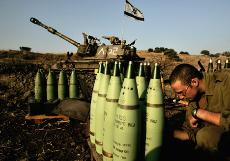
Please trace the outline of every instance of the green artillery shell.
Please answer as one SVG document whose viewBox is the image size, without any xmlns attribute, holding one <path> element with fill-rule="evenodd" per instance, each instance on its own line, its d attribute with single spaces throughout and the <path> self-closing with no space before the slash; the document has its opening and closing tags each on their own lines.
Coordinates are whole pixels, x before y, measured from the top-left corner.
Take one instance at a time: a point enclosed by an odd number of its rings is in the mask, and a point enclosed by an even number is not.
<svg viewBox="0 0 230 161">
<path fill-rule="evenodd" d="M 47 101 L 49 101 L 57 99 L 57 86 L 56 77 L 55 75 L 51 70 L 50 68 L 47 78 Z"/>
<path fill-rule="evenodd" d="M 151 64 L 148 62 L 144 62 L 144 67 L 146 79 L 147 83 L 149 83 L 149 81 L 151 78 Z"/>
<path fill-rule="evenodd" d="M 144 71 L 144 67 L 142 63 L 140 63 L 139 69 L 138 76 L 136 76 L 136 81 L 137 85 L 138 95 L 140 102 L 146 101 L 145 100 L 146 94 L 147 84 L 145 75 Z"/>
<path fill-rule="evenodd" d="M 109 83 L 110 79 L 110 70 L 109 65 L 107 60 L 105 64 L 105 69 L 101 79 L 100 84 L 97 101 L 96 108 L 95 123 L 95 127 L 96 133 L 95 131 L 95 136 L 96 152 L 100 154 L 102 154 L 103 138 L 103 134 L 104 116 L 104 108 L 106 100 L 106 96 Z"/>
<path fill-rule="evenodd" d="M 218 58 L 217 64 L 216 71 L 220 71 L 222 67 L 221 62 L 220 58 L 219 60 Z"/>
<path fill-rule="evenodd" d="M 46 94 L 47 94 L 46 91 L 46 82 L 47 84 L 46 80 L 47 82 L 46 77 L 44 71 L 44 69 L 40 69 L 40 71 L 42 75 L 43 79 L 42 77 L 44 84 L 44 92 L 45 90 L 44 95 L 44 100 L 45 102 L 47 97 Z"/>
<path fill-rule="evenodd" d="M 153 71 L 153 76 L 150 80 L 149 87 L 148 85 L 147 97 L 146 118 L 146 132 L 145 153 L 145 160 L 148 161 L 158 161 L 159 159 L 162 146 L 163 138 L 164 118 L 164 112 L 163 95 L 161 83 L 159 66 L 155 63 L 154 73 Z"/>
<path fill-rule="evenodd" d="M 124 64 L 123 66 L 122 62 L 119 61 L 119 65 L 120 75 L 121 81 L 123 84 L 124 76 Z"/>
<path fill-rule="evenodd" d="M 59 74 L 58 87 L 58 98 L 61 100 L 66 99 L 64 98 L 68 97 L 68 81 L 67 76 L 64 70 L 61 70 Z"/>
<path fill-rule="evenodd" d="M 140 150 L 141 149 L 140 153 L 143 159 L 144 157 L 144 155 L 145 151 L 144 153 L 145 143 L 145 124 L 146 108 L 146 96 L 147 84 L 147 80 L 145 76 L 144 67 L 143 63 L 140 63 L 138 74 L 136 77 L 137 88 L 139 101 L 140 107 L 141 111 L 142 110 L 141 114 L 142 114 L 141 124 L 144 125 L 140 128 L 144 128 L 140 131 L 142 131 L 141 135 L 140 139 L 141 137 L 141 145 L 139 146 L 141 146 Z"/>
<path fill-rule="evenodd" d="M 75 69 L 73 69 L 71 73 L 69 87 L 69 97 L 72 98 L 78 98 L 79 96 L 79 85 L 77 79 L 77 74 Z"/>
<path fill-rule="evenodd" d="M 98 92 L 101 79 L 102 75 L 103 75 L 102 72 L 104 72 L 104 68 L 102 62 L 99 62 L 99 67 L 94 84 L 91 100 L 90 109 L 90 133 L 89 131 L 90 135 L 90 140 L 92 144 L 95 144 L 95 116 L 97 100 L 98 96 Z"/>
<path fill-rule="evenodd" d="M 210 58 L 208 66 L 208 68 L 207 72 L 209 73 L 213 72 L 213 62 L 211 58 Z"/>
<path fill-rule="evenodd" d="M 44 77 L 42 72 L 40 71 L 42 70 L 38 70 L 38 71 L 35 78 L 35 101 L 38 102 L 43 102 L 45 99 L 45 82 L 44 84 L 45 80 L 44 81 L 45 77 Z"/>
<path fill-rule="evenodd" d="M 139 160 L 138 156 L 140 145 L 141 122 L 141 111 L 139 107 L 139 104 L 137 88 L 135 78 L 134 70 L 132 61 L 130 61 L 128 67 L 126 76 L 122 85 L 122 87 L 119 98 L 117 111 L 116 111 L 114 128 L 113 155 L 113 161 L 134 161 Z"/>
<path fill-rule="evenodd" d="M 225 63 L 224 68 L 230 68 L 230 64 L 228 59 L 226 59 Z"/>
<path fill-rule="evenodd" d="M 118 64 L 115 60 L 113 71 L 113 75 L 111 76 L 107 92 L 106 100 L 104 110 L 104 116 L 103 141 L 103 161 L 112 161 L 113 159 L 113 134 L 114 126 L 115 114 L 118 104 L 119 94 L 120 96 L 121 84 L 120 73 L 119 71 Z"/>
<path fill-rule="evenodd" d="M 136 81 L 137 87 L 138 95 L 140 106 L 141 109 L 145 111 L 142 112 L 145 112 L 146 96 L 147 85 L 147 81 L 145 76 L 144 67 L 143 63 L 140 63 L 138 74 L 136 77 Z"/>
</svg>

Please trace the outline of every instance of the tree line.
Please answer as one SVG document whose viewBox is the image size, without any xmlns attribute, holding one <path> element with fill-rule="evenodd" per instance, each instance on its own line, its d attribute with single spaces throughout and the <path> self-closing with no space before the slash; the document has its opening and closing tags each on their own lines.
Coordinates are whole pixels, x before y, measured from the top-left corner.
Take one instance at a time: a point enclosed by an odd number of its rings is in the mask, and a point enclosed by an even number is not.
<svg viewBox="0 0 230 161">
<path fill-rule="evenodd" d="M 148 52 L 161 53 L 162 53 L 172 59 L 176 61 L 181 61 L 181 60 L 178 55 L 179 54 L 190 55 L 189 52 L 185 51 L 180 51 L 178 54 L 174 49 L 170 49 L 162 47 L 156 47 L 155 49 L 151 48 L 148 49 Z M 225 56 L 230 57 L 230 51 L 226 51 L 222 53 L 211 54 L 209 50 L 203 50 L 199 53 L 202 55 L 207 55 L 211 57 L 219 57 L 221 55 Z"/>
</svg>

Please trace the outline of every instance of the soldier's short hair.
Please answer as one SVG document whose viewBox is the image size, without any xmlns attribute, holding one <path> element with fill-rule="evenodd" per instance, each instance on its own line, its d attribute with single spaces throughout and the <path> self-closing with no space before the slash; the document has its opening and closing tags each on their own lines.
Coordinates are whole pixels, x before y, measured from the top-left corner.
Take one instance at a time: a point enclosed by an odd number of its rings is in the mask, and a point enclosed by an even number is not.
<svg viewBox="0 0 230 161">
<path fill-rule="evenodd" d="M 185 85 L 189 85 L 190 84 L 192 79 L 195 78 L 201 79 L 203 78 L 203 74 L 196 68 L 193 65 L 189 64 L 180 64 L 176 66 L 172 72 L 169 78 L 170 84 L 174 83 L 179 80 Z"/>
</svg>

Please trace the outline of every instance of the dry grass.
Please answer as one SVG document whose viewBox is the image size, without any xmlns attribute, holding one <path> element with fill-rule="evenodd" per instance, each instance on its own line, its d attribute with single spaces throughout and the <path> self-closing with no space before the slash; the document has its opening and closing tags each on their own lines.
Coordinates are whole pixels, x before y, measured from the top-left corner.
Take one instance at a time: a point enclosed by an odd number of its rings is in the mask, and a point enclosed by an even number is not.
<svg viewBox="0 0 230 161">
<path fill-rule="evenodd" d="M 198 63 L 199 59 L 204 66 L 206 70 L 207 69 L 210 57 L 209 56 L 201 55 L 179 55 L 179 56 L 182 60 L 182 62 L 174 62 L 166 57 L 163 53 L 159 53 L 149 52 L 145 50 L 139 50 L 138 52 L 137 50 L 137 55 L 145 58 L 145 61 L 150 62 L 153 64 L 156 63 L 160 64 L 165 70 L 170 72 L 174 67 L 175 66 L 180 63 L 188 63 L 193 65 L 199 68 Z M 12 61 L 16 62 L 23 61 L 27 61 L 42 64 L 44 64 L 52 62 L 56 62 L 67 59 L 66 58 L 66 54 L 64 53 L 57 54 L 47 53 L 24 52 L 23 52 L 15 50 L 0 50 L 0 62 L 7 62 Z M 215 62 L 219 59 L 221 60 L 222 64 L 224 67 L 224 63 L 227 58 L 226 56 L 220 56 L 216 58 L 212 58 L 212 59 L 214 63 L 214 68 L 216 67 L 216 63 Z M 74 53 L 73 58 L 73 59 L 77 59 L 76 53 L 75 55 Z"/>
<path fill-rule="evenodd" d="M 171 62 L 172 60 L 171 61 L 170 59 L 171 64 L 177 65 L 175 64 L 186 63 L 191 64 L 198 68 L 199 69 L 198 61 L 200 60 L 200 61 L 206 70 L 207 69 L 210 58 L 209 56 L 205 55 L 191 55 L 179 54 L 179 56 L 182 60 L 182 62 Z M 155 62 L 162 62 L 168 63 L 167 61 L 167 57 L 162 53 L 157 53 L 144 51 L 143 50 L 138 52 L 137 54 L 141 57 L 145 57 L 146 59 L 146 61 Z M 214 64 L 214 68 L 216 67 L 216 63 L 218 59 L 220 59 L 223 67 L 225 62 L 227 58 L 226 56 L 220 56 L 218 57 L 213 57 L 212 59 Z"/>
</svg>

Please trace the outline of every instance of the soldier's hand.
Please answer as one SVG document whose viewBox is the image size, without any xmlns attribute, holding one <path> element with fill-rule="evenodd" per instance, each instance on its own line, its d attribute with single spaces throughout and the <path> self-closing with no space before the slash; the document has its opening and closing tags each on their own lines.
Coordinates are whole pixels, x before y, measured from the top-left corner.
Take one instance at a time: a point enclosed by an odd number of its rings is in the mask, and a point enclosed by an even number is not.
<svg viewBox="0 0 230 161">
<path fill-rule="evenodd" d="M 198 120 L 196 119 L 191 115 L 189 115 L 188 118 L 189 125 L 193 128 L 199 127 L 198 126 Z"/>
</svg>

